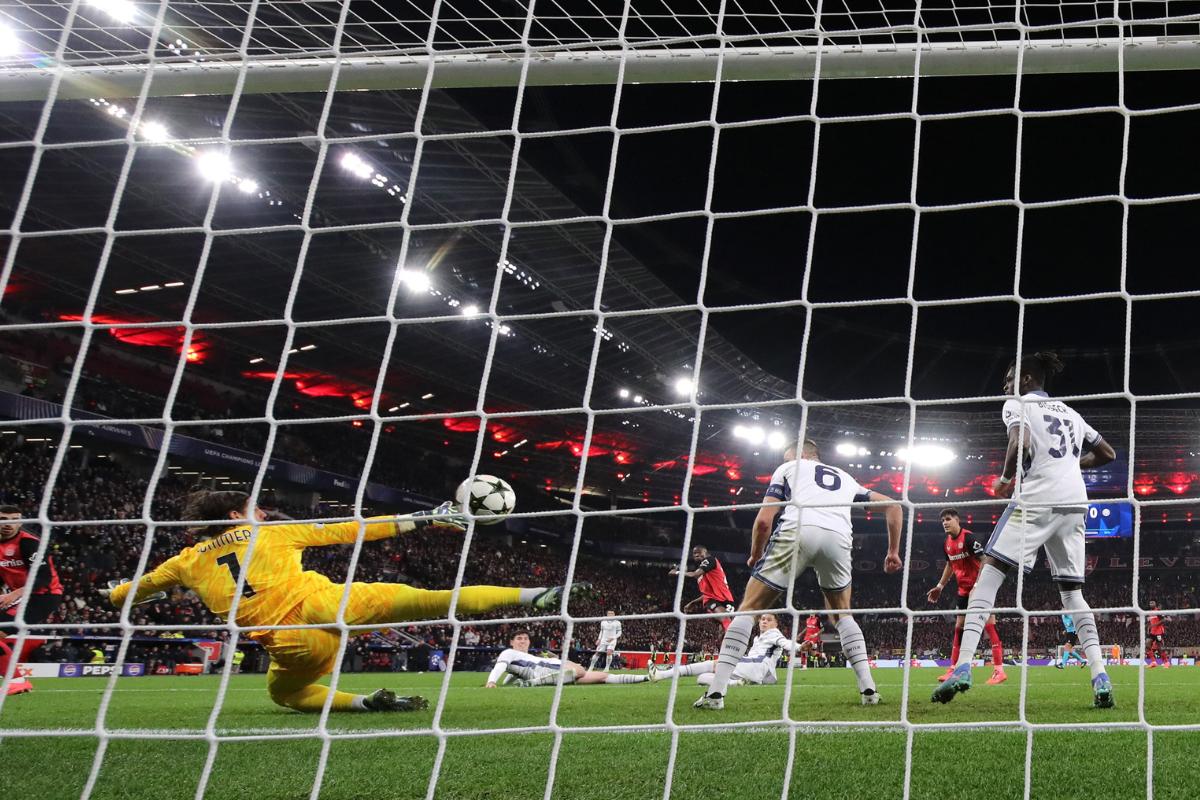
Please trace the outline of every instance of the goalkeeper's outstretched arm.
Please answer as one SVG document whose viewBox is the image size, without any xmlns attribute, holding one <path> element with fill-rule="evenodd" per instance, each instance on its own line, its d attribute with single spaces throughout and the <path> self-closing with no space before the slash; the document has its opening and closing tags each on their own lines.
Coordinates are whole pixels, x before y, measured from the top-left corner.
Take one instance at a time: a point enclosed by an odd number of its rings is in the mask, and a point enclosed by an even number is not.
<svg viewBox="0 0 1200 800">
<path fill-rule="evenodd" d="M 137 585 L 134 600 L 135 604 L 169 588 L 181 585 L 178 569 L 178 555 L 168 560 L 151 572 L 143 576 Z M 128 594 L 134 587 L 133 582 L 128 581 L 110 589 L 104 589 L 100 590 L 101 595 L 106 595 L 113 606 L 118 608 L 122 607 Z"/>
<path fill-rule="evenodd" d="M 362 525 L 357 521 L 334 523 L 297 524 L 274 526 L 274 535 L 288 537 L 297 547 L 306 547 L 356 543 L 361 526 L 364 541 L 375 541 L 414 532 L 419 529 L 430 526 L 447 528 L 463 532 L 466 527 L 466 519 L 449 501 L 433 509 L 414 512 L 410 514 L 371 517 L 366 519 Z"/>
</svg>

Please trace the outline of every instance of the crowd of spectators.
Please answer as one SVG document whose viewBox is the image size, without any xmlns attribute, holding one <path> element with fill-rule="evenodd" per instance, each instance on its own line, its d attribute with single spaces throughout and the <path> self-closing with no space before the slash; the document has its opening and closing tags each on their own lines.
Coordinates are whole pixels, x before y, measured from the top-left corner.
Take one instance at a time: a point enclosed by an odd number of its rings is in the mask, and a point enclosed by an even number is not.
<svg viewBox="0 0 1200 800">
<path fill-rule="evenodd" d="M 141 518 L 146 482 L 112 458 L 104 459 L 85 447 L 68 451 L 57 480 L 50 505 L 49 549 L 65 589 L 64 604 L 51 621 L 67 625 L 64 635 L 114 634 L 95 626 L 116 622 L 119 616 L 98 594 L 110 579 L 132 576 L 147 538 L 146 526 L 132 521 Z M 573 578 L 594 583 L 598 597 L 570 605 L 572 615 L 599 617 L 612 608 L 621 616 L 664 614 L 655 618 L 626 620 L 623 648 L 673 650 L 680 633 L 680 620 L 672 614 L 679 580 L 667 575 L 668 564 L 619 559 L 580 551 Z M 399 582 L 426 588 L 453 587 L 462 557 L 463 535 L 433 530 L 363 545 L 353 580 Z M 551 586 L 566 580 L 570 551 L 559 543 L 529 539 L 494 528 L 477 528 L 466 561 L 464 582 L 522 586 Z M 21 443 L 16 436 L 0 439 L 0 467 L 5 475 L 4 500 L 18 504 L 28 515 L 36 515 L 54 452 L 48 444 Z M 448 625 L 400 626 L 404 634 L 357 640 L 347 655 L 351 668 L 394 669 L 406 643 L 421 641 L 436 649 L 446 649 L 454 632 Z M 467 621 L 460 631 L 460 647 L 504 647 L 514 627 L 531 627 L 537 647 L 560 649 L 566 626 L 560 621 L 490 624 L 487 620 L 525 616 L 518 608 Z M 187 631 L 189 636 L 222 639 L 226 632 L 193 594 L 177 589 L 167 600 L 134 607 L 133 624 L 214 626 Z M 1194 570 L 1144 570 L 1139 584 L 1141 600 L 1155 598 L 1164 608 L 1192 608 L 1195 600 Z M 869 647 L 882 657 L 904 651 L 908 630 L 907 617 L 880 612 L 860 614 Z M 1103 568 L 1092 573 L 1085 593 L 1094 608 L 1125 608 L 1131 604 L 1132 571 Z M 875 571 L 856 577 L 855 607 L 880 609 L 899 607 L 902 578 Z M 912 653 L 946 655 L 951 639 L 952 616 L 914 616 L 912 626 Z M 1104 644 L 1119 644 L 1129 653 L 1139 652 L 1140 625 L 1136 613 L 1116 612 L 1099 614 L 1100 635 Z M 352 547 L 337 546 L 307 549 L 303 563 L 337 581 L 346 579 Z M 171 474 L 160 480 L 151 510 L 155 519 L 177 519 L 189 485 Z M 722 632 L 717 620 L 690 618 L 683 631 L 685 652 L 716 652 Z M 189 529 L 157 526 L 151 541 L 150 568 L 196 540 Z M 1029 617 L 1029 653 L 1052 652 L 1060 639 L 1061 623 L 1056 615 Z M 1058 594 L 1043 570 L 1026 580 L 1025 608 L 1050 611 L 1058 607 Z M 1183 649 L 1200 643 L 1200 621 L 1194 613 L 1169 619 L 1169 643 Z M 137 644 L 137 655 L 157 665 L 183 657 L 184 645 Z M 1020 650 L 1022 627 L 1020 616 L 1000 615 L 1000 633 L 1009 652 Z M 584 622 L 573 626 L 571 648 L 585 653 L 596 639 L 598 623 Z M 796 583 L 796 603 L 803 607 L 819 604 L 819 594 L 809 574 Z M 927 610 L 925 586 L 912 576 L 908 588 L 912 610 Z M 50 645 L 41 657 L 57 660 L 78 656 L 69 640 Z M 913 550 L 920 557 L 936 558 L 937 537 L 924 536 Z M 739 563 L 725 564 L 736 594 L 745 585 L 746 571 Z M 997 601 L 1004 607 L 1015 604 L 1015 581 L 1009 580 Z M 681 604 L 697 596 L 693 580 L 684 580 Z M 295 517 L 316 515 L 313 508 L 284 508 Z M 104 525 L 72 525 L 69 520 L 118 520 Z M 950 608 L 948 591 L 940 607 Z M 1143 541 L 1142 554 L 1154 549 Z"/>
</svg>

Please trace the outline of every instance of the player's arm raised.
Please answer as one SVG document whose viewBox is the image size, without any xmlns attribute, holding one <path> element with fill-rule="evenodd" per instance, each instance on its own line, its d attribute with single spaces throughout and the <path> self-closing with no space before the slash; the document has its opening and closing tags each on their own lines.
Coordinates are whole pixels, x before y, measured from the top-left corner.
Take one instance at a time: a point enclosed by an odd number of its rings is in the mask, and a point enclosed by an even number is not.
<svg viewBox="0 0 1200 800">
<path fill-rule="evenodd" d="M 364 541 L 375 541 L 409 533 L 428 526 L 442 527 L 462 531 L 467 527 L 465 517 L 458 513 L 451 503 L 447 502 L 434 509 L 414 512 L 410 514 L 373 517 L 367 518 L 362 526 Z M 299 524 L 275 526 L 272 535 L 285 537 L 298 547 L 305 547 L 341 544 L 352 544 L 358 540 L 360 528 L 358 520 L 336 523 Z"/>
<path fill-rule="evenodd" d="M 181 585 L 179 570 L 180 558 L 176 556 L 166 561 L 157 568 L 149 573 L 145 574 L 137 584 L 134 600 L 135 604 L 154 594 L 176 586 Z M 107 597 L 114 607 L 122 607 L 129 592 L 135 586 L 130 580 L 113 588 L 99 590 L 101 595 Z"/>
<path fill-rule="evenodd" d="M 888 536 L 888 546 L 884 564 L 885 572 L 892 573 L 902 570 L 903 564 L 899 551 L 903 522 L 903 512 L 900 504 L 891 498 L 878 492 L 869 491 L 867 496 L 868 508 L 875 510 L 884 510 Z"/>
</svg>

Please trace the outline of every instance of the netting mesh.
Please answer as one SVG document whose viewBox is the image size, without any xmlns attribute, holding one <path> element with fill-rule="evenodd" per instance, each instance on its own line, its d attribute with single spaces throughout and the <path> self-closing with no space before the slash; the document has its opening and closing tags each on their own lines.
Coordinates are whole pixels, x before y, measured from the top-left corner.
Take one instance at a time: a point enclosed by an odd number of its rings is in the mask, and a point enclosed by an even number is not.
<svg viewBox="0 0 1200 800">
<path fill-rule="evenodd" d="M 48 531 L 70 527 L 144 525 L 131 578 L 137 581 L 159 561 L 156 538 L 184 527 L 161 510 L 178 438 L 212 436 L 213 420 L 176 410 L 192 369 L 212 347 L 228 347 L 268 389 L 261 413 L 227 413 L 219 425 L 261 430 L 250 495 L 284 486 L 271 457 L 322 426 L 358 426 L 367 434 L 360 472 L 327 509 L 353 521 L 382 506 L 376 476 L 392 430 L 433 424 L 474 434 L 464 475 L 484 471 L 525 444 L 522 425 L 575 426 L 554 445 L 574 453 L 553 481 L 569 500 L 570 532 L 563 582 L 578 579 L 591 520 L 683 515 L 682 552 L 690 552 L 699 518 L 747 508 L 737 489 L 713 488 L 705 452 L 715 427 L 775 415 L 781 430 L 851 435 L 834 411 L 854 407 L 858 425 L 892 426 L 897 447 L 913 448 L 939 430 L 984 428 L 999 415 L 955 404 L 1004 401 L 996 386 L 930 395 L 923 380 L 937 365 L 917 352 L 919 323 L 941 311 L 1002 303 L 1015 307 L 1015 353 L 1029 347 L 1027 318 L 1069 304 L 1111 303 L 1124 333 L 1106 384 L 1066 398 L 1078 403 L 1127 402 L 1128 412 L 1099 410 L 1097 426 L 1129 455 L 1119 496 L 1134 506 L 1130 593 L 1098 611 L 1135 617 L 1137 650 L 1145 653 L 1141 530 L 1148 515 L 1189 504 L 1189 488 L 1159 499 L 1138 491 L 1135 444 L 1154 453 L 1194 418 L 1193 409 L 1152 406 L 1197 399 L 1184 381 L 1140 390 L 1132 376 L 1135 305 L 1200 297 L 1193 287 L 1132 288 L 1128 259 L 1131 209 L 1198 200 L 1197 186 L 1158 191 L 1129 187 L 1129 144 L 1132 121 L 1196 110 L 1195 100 L 1129 105 L 1123 68 L 1115 72 L 1115 102 L 1025 102 L 1021 55 L 1035 42 L 1197 36 L 1196 3 L 928 4 L 860 10 L 839 2 L 790 11 L 775 3 L 530 4 L 341 2 L 125 4 L 76 1 L 68 5 L 28 2 L 0 11 L 21 38 L 9 71 L 40 70 L 52 77 L 47 99 L 24 117 L 13 111 L 0 151 L 29 161 L 12 195 L 0 292 L 17 297 L 50 248 L 88 242 L 86 275 L 37 276 L 69 297 L 74 310 L 49 321 L 7 317 L 4 334 L 77 333 L 61 401 L 11 414 L 18 432 L 56 431 L 33 523 Z M 447 719 L 447 702 L 461 687 L 447 669 L 430 716 L 415 727 L 345 731 L 331 724 L 329 703 L 311 730 L 225 731 L 220 722 L 233 670 L 227 661 L 204 729 L 133 730 L 109 724 L 120 671 L 111 672 L 91 731 L 4 727 L 3 736 L 90 736 L 99 743 L 81 796 L 92 796 L 111 742 L 125 738 L 199 740 L 208 746 L 195 797 L 206 795 L 223 742 L 316 738 L 321 745 L 311 796 L 320 796 L 336 741 L 395 736 L 437 739 L 427 797 L 438 796 L 450 739 L 491 734 L 547 733 L 553 738 L 543 796 L 553 797 L 564 736 L 580 733 L 667 733 L 670 738 L 662 797 L 672 796 L 682 738 L 687 732 L 771 728 L 789 736 L 782 795 L 795 791 L 797 741 L 817 731 L 886 729 L 905 733 L 904 798 L 913 792 L 913 747 L 917 731 L 999 728 L 1025 734 L 1024 797 L 1032 796 L 1035 733 L 1078 728 L 1077 722 L 1044 722 L 1027 713 L 1029 669 L 1022 669 L 1016 718 L 932 722 L 909 711 L 925 689 L 911 664 L 920 621 L 959 613 L 923 608 L 910 571 L 916 519 L 946 504 L 908 464 L 891 481 L 906 506 L 905 565 L 895 601 L 854 608 L 865 619 L 901 618 L 905 629 L 897 714 L 878 720 L 795 717 L 791 699 L 802 687 L 788 668 L 779 717 L 731 722 L 681 716 L 674 681 L 662 721 L 589 726 L 562 719 L 571 689 L 556 686 L 546 724 L 475 728 Z M 622 56 L 607 111 L 583 126 L 538 128 L 541 96 L 530 103 L 525 77 L 533 53 L 591 49 L 610 51 L 703 49 L 714 68 L 709 114 L 691 121 L 626 125 L 622 100 L 629 90 Z M 913 42 L 1018 44 L 1011 102 L 987 108 L 939 110 L 924 106 L 921 79 L 911 79 L 906 108 L 854 113 L 827 112 L 823 104 L 820 53 Z M 504 52 L 524 57 L 521 75 L 485 123 L 433 88 L 437 64 L 428 60 L 422 90 L 394 94 L 363 123 L 364 101 L 338 89 L 344 56 Z M 1024 245 L 1030 214 L 1107 204 L 1116 210 L 1118 281 L 1028 294 Z M 811 393 L 823 312 L 900 308 L 901 376 L 888 391 L 831 399 Z M 938 215 L 998 210 L 1015 214 L 1013 266 L 994 291 L 930 294 L 919 287 L 920 242 Z M 1063 117 L 1115 114 L 1121 153 L 1112 185 L 1068 194 L 1031 197 L 1022 165 L 1025 126 Z M 1004 191 L 930 200 L 921 190 L 925 126 L 1001 116 L 1012 118 L 1017 149 Z M 155 458 L 135 510 L 120 517 L 91 518 L 55 507 L 54 488 L 72 477 L 71 451 L 104 426 L 148 436 Z M 757 218 L 807 229 L 789 270 L 799 290 L 773 300 L 714 300 L 710 269 L 721 226 Z M 820 227 L 885 213 L 902 213 L 907 255 L 876 296 L 829 298 L 821 282 Z M 620 214 L 613 207 L 632 136 L 691 134 L 710 139 L 692 204 Z M 162 338 L 178 354 L 154 413 L 82 414 L 101 336 Z M 732 120 L 722 114 L 723 64 L 739 47 L 817 46 L 816 77 L 787 111 Z M 848 124 L 903 123 L 913 127 L 902 193 L 889 197 L 822 196 L 824 159 Z M 777 160 L 801 161 L 797 191 L 732 208 L 717 185 L 748 129 L 807 125 L 812 145 Z M 620 428 L 670 440 L 678 482 L 651 483 L 635 507 L 596 508 L 587 498 L 598 454 L 620 456 Z M 714 317 L 802 310 L 786 379 L 748 360 L 715 329 Z M 611 136 L 598 168 L 592 208 L 583 208 L 530 165 L 531 152 L 558 136 Z M 657 224 L 693 223 L 696 275 L 683 292 L 648 278 L 620 231 Z M 303 362 L 315 342 L 348 358 L 363 335 L 378 362 L 326 394 L 354 403 L 323 415 L 288 405 L 287 390 L 323 379 Z M 319 57 L 331 70 L 326 90 L 253 103 L 241 91 L 252 61 Z M 235 63 L 238 77 L 228 98 L 153 99 L 155 64 Z M 59 100 L 56 89 L 72 67 L 127 64 L 145 72 L 136 99 Z M 444 234 L 485 254 L 493 274 L 455 287 L 429 284 Z M 1145 673 L 1122 696 L 1137 713 L 1087 726 L 1146 732 L 1146 796 L 1154 794 L 1154 731 L 1200 729 L 1200 724 L 1155 725 L 1147 719 Z M 418 623 L 450 626 L 449 664 L 457 661 L 465 623 L 455 610 L 475 557 L 491 544 L 470 526 L 451 577 L 456 593 L 446 617 Z M 87 632 L 119 634 L 118 666 L 137 635 L 160 630 L 213 631 L 212 622 L 147 624 L 127 605 L 116 622 L 88 622 Z M 686 581 L 678 579 L 669 611 L 622 614 L 627 626 L 663 619 L 674 627 L 674 660 L 682 661 L 689 629 L 721 615 L 685 616 Z M 633 379 L 618 359 L 626 355 L 675 371 L 682 390 L 615 396 L 612 387 Z M 156 201 L 149 182 L 177 186 L 175 163 L 200 168 L 211 179 L 202 192 L 140 223 Z M 46 201 L 46 194 L 70 195 L 72 174 L 106 172 L 111 200 L 83 209 Z M 471 363 L 479 380 L 457 377 L 458 404 L 425 408 L 395 385 L 448 380 Z M 177 290 L 176 313 L 133 319 L 120 299 Z M 258 272 L 284 278 L 259 303 L 222 270 L 235 246 L 246 258 L 234 266 L 249 283 Z M 564 604 L 540 620 L 563 623 L 562 656 L 579 629 L 603 618 Z M 995 610 L 1019 621 L 1022 662 L 1039 619 L 1058 615 L 1013 602 Z M 810 595 L 793 586 L 787 596 L 790 630 L 815 609 Z M 366 548 L 361 536 L 348 556 L 339 621 Z M 969 494 L 956 505 L 983 518 L 996 502 Z M 354 635 L 370 628 L 342 623 L 339 666 Z M 545 508 L 515 515 L 529 525 L 563 513 Z M 435 305 L 407 308 L 403 297 L 415 287 Z M 134 287 L 134 261 L 148 266 L 155 282 Z M 501 626 L 530 619 L 515 613 L 474 624 Z M 362 179 L 349 190 L 330 179 L 341 170 Z M 16 651 L 30 632 L 72 625 L 27 626 L 22 617 Z M 232 649 L 246 632 L 230 621 L 223 626 Z M 440 365 L 417 358 L 421 348 L 439 348 Z M 234 620 L 246 578 L 240 576 L 229 617 Z M 37 559 L 50 554 L 54 536 L 43 535 Z M 186 249 L 186 265 L 158 250 Z M 547 311 L 542 284 L 559 292 Z M 1183 619 L 1187 605 L 1161 612 Z"/>
</svg>

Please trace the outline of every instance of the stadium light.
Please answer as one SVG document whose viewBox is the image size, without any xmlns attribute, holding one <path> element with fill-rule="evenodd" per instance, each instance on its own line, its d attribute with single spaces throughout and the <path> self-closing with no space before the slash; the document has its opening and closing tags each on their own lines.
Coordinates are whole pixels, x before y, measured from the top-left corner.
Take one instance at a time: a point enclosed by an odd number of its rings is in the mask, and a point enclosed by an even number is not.
<svg viewBox="0 0 1200 800">
<path fill-rule="evenodd" d="M 626 388 L 619 388 L 618 393 L 619 397 L 623 399 L 629 399 L 631 392 Z"/>
<path fill-rule="evenodd" d="M 209 150 L 199 154 L 197 162 L 197 168 L 202 177 L 213 182 L 219 182 L 228 179 L 232 173 L 233 165 L 228 155 L 219 151 Z"/>
<path fill-rule="evenodd" d="M 473 304 L 469 304 L 461 307 L 460 312 L 463 316 L 467 316 L 469 317 L 478 315 L 480 312 L 479 306 Z"/>
<path fill-rule="evenodd" d="M 375 173 L 374 168 L 355 153 L 349 152 L 342 156 L 340 163 L 342 167 L 356 176 L 362 179 L 370 179 Z"/>
<path fill-rule="evenodd" d="M 419 292 L 428 291 L 431 286 L 431 281 L 427 273 L 420 271 L 401 269 L 399 276 L 400 279 L 411 292 Z"/>
<path fill-rule="evenodd" d="M 635 394 L 632 398 L 633 402 L 640 405 L 643 401 L 643 397 L 639 394 Z"/>
<path fill-rule="evenodd" d="M 242 179 L 237 183 L 237 187 L 242 193 L 249 194 L 257 191 L 259 187 L 256 181 L 249 179 Z"/>
<path fill-rule="evenodd" d="M 766 436 L 766 443 L 769 448 L 773 450 L 779 450 L 784 448 L 787 443 L 787 438 L 782 432 L 774 431 Z"/>
<path fill-rule="evenodd" d="M 693 382 L 690 378 L 684 377 L 679 377 L 674 383 L 674 388 L 677 393 L 685 396 L 691 394 L 694 386 Z"/>
<path fill-rule="evenodd" d="M 22 43 L 16 32 L 7 26 L 0 24 L 0 58 L 9 58 L 17 56 L 21 52 Z"/>
<path fill-rule="evenodd" d="M 847 442 L 843 442 L 836 445 L 835 450 L 838 455 L 849 457 L 857 455 L 858 450 L 857 446 Z"/>
<path fill-rule="evenodd" d="M 939 445 L 923 444 L 910 448 L 902 448 L 896 451 L 896 457 L 902 460 L 907 461 L 917 466 L 930 467 L 939 467 L 948 464 L 957 458 L 956 454 L 949 449 Z"/>
<path fill-rule="evenodd" d="M 435 396 L 434 393 L 426 393 L 421 396 L 422 401 L 423 400 L 427 400 L 431 399 Z"/>
<path fill-rule="evenodd" d="M 117 21 L 124 23 L 130 23 L 136 18 L 138 13 L 136 5 L 128 0 L 87 0 L 89 5 L 105 13 Z"/>
<path fill-rule="evenodd" d="M 145 140 L 156 143 L 162 143 L 170 140 L 171 136 L 169 131 L 164 124 L 156 121 L 143 122 L 140 127 L 140 133 Z"/>
</svg>

